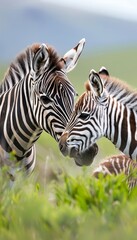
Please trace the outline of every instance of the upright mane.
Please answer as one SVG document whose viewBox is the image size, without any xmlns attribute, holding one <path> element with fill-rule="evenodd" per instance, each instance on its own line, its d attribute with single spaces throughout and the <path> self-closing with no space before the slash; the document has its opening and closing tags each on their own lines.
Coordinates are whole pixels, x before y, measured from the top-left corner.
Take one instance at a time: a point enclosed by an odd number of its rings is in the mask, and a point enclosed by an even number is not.
<svg viewBox="0 0 137 240">
<path fill-rule="evenodd" d="M 41 44 L 36 43 L 26 48 L 23 52 L 19 53 L 15 59 L 10 65 L 0 85 L 0 94 L 14 86 L 14 85 L 26 76 L 26 74 L 28 74 L 32 66 L 32 59 L 40 47 Z M 49 54 L 50 62 L 50 66 L 51 68 L 55 66 L 56 68 L 60 70 L 61 68 L 61 64 L 59 61 L 60 58 L 59 57 L 53 47 L 47 45 Z"/>
<path fill-rule="evenodd" d="M 132 89 L 130 86 L 119 79 L 114 77 L 110 76 L 111 77 L 103 78 L 102 79 L 104 83 L 104 87 L 108 93 L 110 95 L 118 101 L 125 105 L 127 105 L 130 109 L 130 107 L 135 108 L 133 107 L 137 108 L 137 91 Z M 88 81 L 85 83 L 85 87 L 87 92 L 91 91 L 90 83 Z"/>
<path fill-rule="evenodd" d="M 111 96 L 119 101 L 125 105 L 128 105 L 128 107 L 134 107 L 134 105 L 137 106 L 137 91 L 133 90 L 130 86 L 119 79 L 114 77 L 111 77 L 111 76 L 106 79 L 102 79 L 104 80 L 104 86 L 107 91 Z"/>
</svg>

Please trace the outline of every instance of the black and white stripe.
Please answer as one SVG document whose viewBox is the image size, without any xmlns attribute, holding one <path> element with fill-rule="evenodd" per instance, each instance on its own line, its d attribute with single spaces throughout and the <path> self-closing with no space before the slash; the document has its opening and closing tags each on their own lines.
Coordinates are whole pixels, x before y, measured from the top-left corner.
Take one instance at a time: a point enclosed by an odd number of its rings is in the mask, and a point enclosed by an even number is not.
<svg viewBox="0 0 137 240">
<path fill-rule="evenodd" d="M 128 86 L 121 82 L 121 81 L 109 76 L 107 69 L 102 68 L 98 73 L 93 70 L 91 70 L 89 77 L 89 81 L 87 84 L 87 90 L 78 100 L 76 104 L 75 109 L 69 122 L 64 132 L 66 139 L 62 136 L 60 140 L 60 148 L 62 152 L 66 155 L 70 155 L 72 150 L 80 153 L 84 151 L 94 144 L 98 139 L 104 136 L 113 142 L 115 146 L 132 159 L 137 159 L 137 97 L 137 93 L 132 90 L 130 90 Z"/>
<path fill-rule="evenodd" d="M 137 162 L 132 160 L 127 156 L 123 154 L 119 155 L 115 155 L 108 158 L 104 160 L 94 169 L 93 174 L 94 177 L 99 178 L 101 174 L 102 175 L 104 176 L 111 175 L 118 175 L 122 173 L 124 173 L 126 176 L 127 182 L 129 187 L 132 188 L 136 186 L 137 186 Z"/>
<path fill-rule="evenodd" d="M 27 172 L 31 172 L 34 169 L 36 157 L 34 144 L 40 136 L 43 130 L 47 132 L 58 141 L 62 132 L 66 125 L 72 112 L 74 105 L 74 101 L 75 91 L 72 85 L 68 79 L 66 73 L 74 68 L 83 49 L 85 41 L 83 38 L 77 46 L 66 53 L 63 58 L 60 59 L 54 49 L 44 44 L 36 44 L 29 47 L 21 54 L 16 59 L 10 66 L 0 87 L 0 144 L 4 153 L 2 157 L 4 157 L 5 161 L 9 158 L 9 153 L 13 150 L 18 161 L 20 161 L 21 165 L 27 169 Z"/>
</svg>

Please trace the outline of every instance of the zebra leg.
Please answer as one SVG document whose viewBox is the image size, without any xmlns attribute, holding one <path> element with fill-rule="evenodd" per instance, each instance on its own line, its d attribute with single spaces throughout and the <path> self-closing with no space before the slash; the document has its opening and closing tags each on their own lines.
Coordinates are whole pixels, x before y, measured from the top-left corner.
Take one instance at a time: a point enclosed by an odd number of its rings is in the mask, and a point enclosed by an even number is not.
<svg viewBox="0 0 137 240">
<path fill-rule="evenodd" d="M 12 160 L 10 154 L 0 149 L 0 170 L 5 172 L 6 170 L 6 175 L 7 173 L 10 180 L 10 186 L 12 186 L 16 178 L 17 173 L 24 169 L 25 169 L 25 173 L 30 174 L 34 169 L 36 161 L 36 149 L 34 144 L 25 155 L 23 159 L 19 159 L 21 160 L 15 158 L 15 161 Z"/>
<path fill-rule="evenodd" d="M 14 165 L 10 166 L 10 170 L 9 168 L 8 173 L 10 177 L 11 181 L 14 181 L 16 177 L 16 174 L 21 171 L 24 170 L 25 170 L 25 174 L 29 175 L 34 169 L 36 162 L 36 149 L 34 144 L 26 153 L 23 159 L 19 160 L 17 159 L 18 163 L 17 161 Z"/>
<path fill-rule="evenodd" d="M 36 162 L 36 148 L 34 144 L 25 155 L 24 159 L 23 157 L 22 167 L 25 168 L 27 174 L 29 174 L 34 170 Z"/>
</svg>

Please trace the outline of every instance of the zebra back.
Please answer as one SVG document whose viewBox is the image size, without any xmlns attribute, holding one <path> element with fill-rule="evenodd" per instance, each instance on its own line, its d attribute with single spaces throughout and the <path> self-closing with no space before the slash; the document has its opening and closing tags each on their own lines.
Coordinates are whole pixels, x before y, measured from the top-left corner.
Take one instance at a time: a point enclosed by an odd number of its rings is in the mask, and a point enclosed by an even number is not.
<svg viewBox="0 0 137 240">
<path fill-rule="evenodd" d="M 109 175 L 117 175 L 121 173 L 123 173 L 126 175 L 127 181 L 129 188 L 132 188 L 136 186 L 137 184 L 137 162 L 136 162 L 133 160 L 132 160 L 127 156 L 123 154 L 119 155 L 115 155 L 108 158 L 103 161 L 94 169 L 93 174 L 94 177 L 99 178 L 100 175 L 106 176 Z"/>
</svg>

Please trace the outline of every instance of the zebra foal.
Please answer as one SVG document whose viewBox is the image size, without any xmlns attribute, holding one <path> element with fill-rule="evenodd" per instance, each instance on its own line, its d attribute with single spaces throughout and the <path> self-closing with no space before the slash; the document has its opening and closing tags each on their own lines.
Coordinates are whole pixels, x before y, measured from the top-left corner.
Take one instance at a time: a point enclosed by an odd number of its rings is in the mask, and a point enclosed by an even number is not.
<svg viewBox="0 0 137 240">
<path fill-rule="evenodd" d="M 99 178 L 100 174 L 104 176 L 111 175 L 117 175 L 121 173 L 124 173 L 127 177 L 127 183 L 129 187 L 129 188 L 133 188 L 133 187 L 137 186 L 137 162 L 133 160 L 132 160 L 127 156 L 123 154 L 119 155 L 115 155 L 108 158 L 101 162 L 94 170 L 92 175 L 97 178 Z"/>
<path fill-rule="evenodd" d="M 85 39 L 82 39 L 77 45 L 77 46 L 68 51 L 61 59 L 55 50 L 50 46 L 43 44 L 35 44 L 29 47 L 12 62 L 0 86 L 0 147 L 2 150 L 3 155 L 1 157 L 6 164 L 10 165 L 10 152 L 14 151 L 16 159 L 20 163 L 20 167 L 26 169 L 27 173 L 31 173 L 34 168 L 36 159 L 35 143 L 40 136 L 43 130 L 50 134 L 57 141 L 58 141 L 68 121 L 74 106 L 74 101 L 75 91 L 66 74 L 73 69 L 76 65 L 85 43 Z"/>
<path fill-rule="evenodd" d="M 134 91 L 129 89 L 129 87 L 119 80 L 115 78 L 110 76 L 107 70 L 103 66 L 98 73 L 91 69 L 89 76 L 89 80 L 86 85 L 86 92 L 82 94 L 78 100 L 69 122 L 65 129 L 63 134 L 60 139 L 59 146 L 61 151 L 64 155 L 75 156 L 80 154 L 95 144 L 97 140 L 103 136 L 107 138 L 121 151 L 126 155 L 133 159 L 137 160 L 137 93 Z"/>
</svg>

